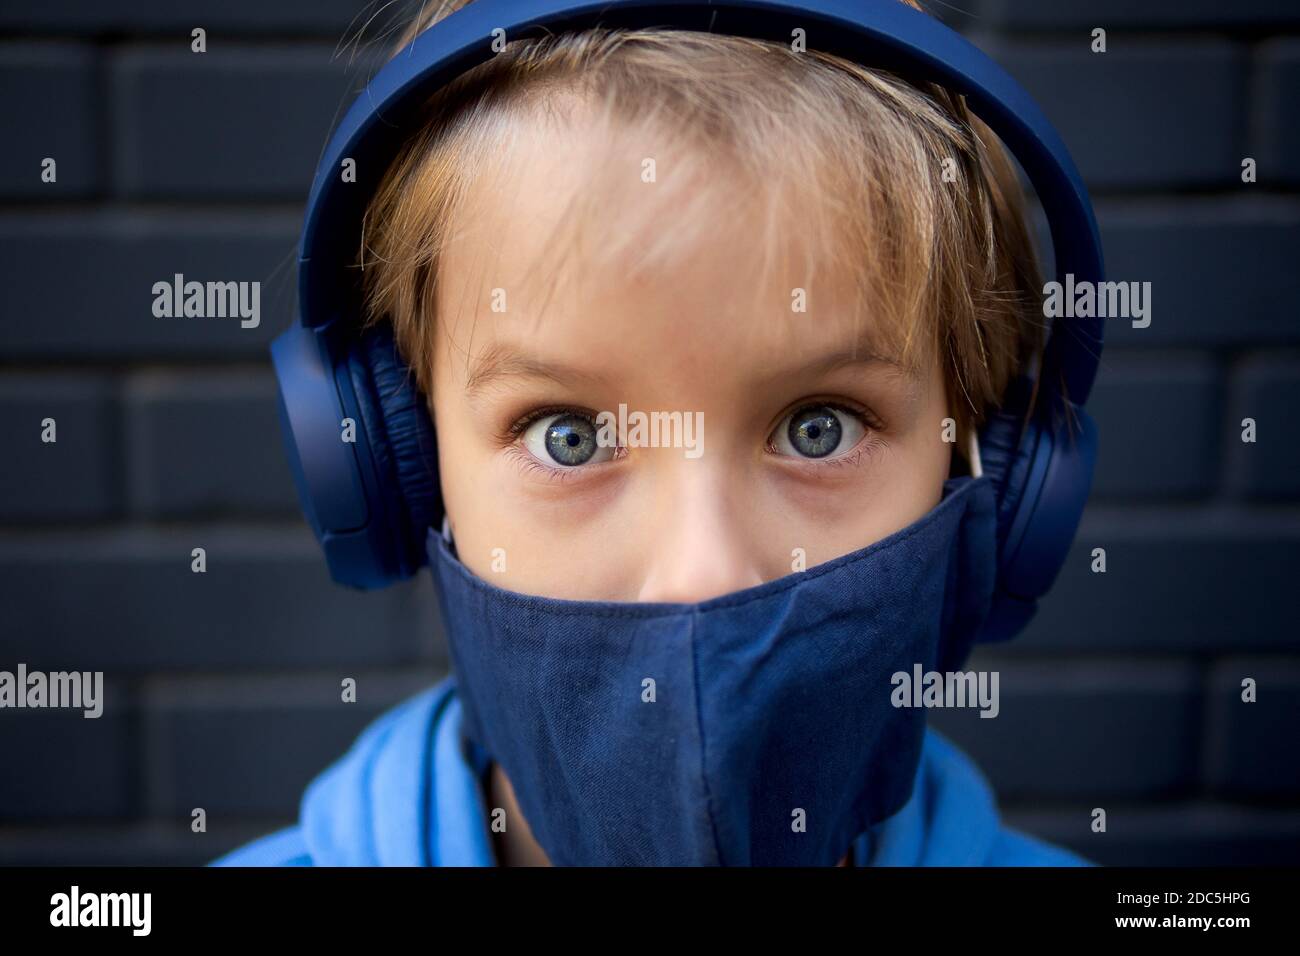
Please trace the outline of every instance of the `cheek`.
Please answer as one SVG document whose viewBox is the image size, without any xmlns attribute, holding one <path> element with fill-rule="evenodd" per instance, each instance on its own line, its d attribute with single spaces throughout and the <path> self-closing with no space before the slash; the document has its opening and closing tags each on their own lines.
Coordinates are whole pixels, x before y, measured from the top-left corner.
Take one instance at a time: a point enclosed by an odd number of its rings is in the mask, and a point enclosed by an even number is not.
<svg viewBox="0 0 1300 956">
<path fill-rule="evenodd" d="M 526 479 L 513 459 L 486 437 L 481 423 L 456 396 L 441 396 L 435 391 L 434 409 L 437 422 L 437 450 L 443 501 L 461 562 L 473 573 L 500 586 L 533 593 L 549 593 L 551 574 L 564 570 L 557 556 L 580 557 L 585 551 L 599 552 L 599 546 L 578 543 L 570 527 L 576 514 L 592 513 L 588 495 L 580 511 L 562 486 L 548 487 Z"/>
<path fill-rule="evenodd" d="M 456 395 L 449 396 L 435 384 L 432 411 L 434 417 L 440 483 L 444 507 L 462 560 L 473 570 L 479 570 L 470 563 L 480 557 L 482 542 L 493 538 L 494 530 L 491 526 L 492 512 L 483 506 L 483 496 L 479 490 L 482 484 L 482 453 L 473 440 L 473 431 L 467 415 Z"/>
<path fill-rule="evenodd" d="M 828 561 L 874 543 L 920 519 L 939 502 L 947 471 L 943 461 L 928 450 L 918 451 L 895 441 L 857 476 L 818 486 L 773 484 L 766 489 L 763 503 L 751 512 L 765 529 L 758 539 L 783 542 L 783 555 L 796 546 L 806 552 L 809 566 Z"/>
<path fill-rule="evenodd" d="M 479 453 L 458 434 L 454 425 L 440 430 L 438 436 L 438 453 L 443 501 L 449 520 L 458 555 L 467 568 L 482 578 L 495 578 L 500 570 L 493 567 L 493 560 L 501 555 L 495 549 L 502 548 L 507 559 L 519 544 L 510 538 L 511 523 L 497 496 L 493 495 L 485 479 L 484 464 L 476 460 Z"/>
<path fill-rule="evenodd" d="M 810 567 L 866 546 L 918 521 L 941 501 L 944 483 L 950 474 L 954 445 L 943 440 L 943 421 L 948 415 L 942 381 L 937 378 L 920 391 L 907 414 L 896 418 L 884 437 L 885 446 L 866 460 L 861 467 L 832 479 L 810 482 L 781 478 L 766 485 L 762 503 L 754 512 L 769 526 L 766 536 L 781 541 L 786 553 L 795 546 L 805 550 Z"/>
<path fill-rule="evenodd" d="M 901 443 L 902 451 L 899 462 L 900 473 L 897 477 L 900 501 L 900 514 L 908 519 L 900 527 L 918 519 L 940 502 L 944 484 L 951 472 L 954 443 L 944 440 L 951 432 L 944 424 L 951 416 L 942 377 L 937 370 L 930 374 L 927 386 L 918 402 L 909 433 Z"/>
</svg>

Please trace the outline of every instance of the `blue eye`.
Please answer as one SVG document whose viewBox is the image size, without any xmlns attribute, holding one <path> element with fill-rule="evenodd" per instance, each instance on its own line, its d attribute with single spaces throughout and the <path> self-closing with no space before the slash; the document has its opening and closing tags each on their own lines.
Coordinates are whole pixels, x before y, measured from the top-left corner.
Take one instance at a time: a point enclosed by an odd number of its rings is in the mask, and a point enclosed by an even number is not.
<svg viewBox="0 0 1300 956">
<path fill-rule="evenodd" d="M 587 416 L 569 412 L 542 416 L 527 426 L 523 435 L 523 443 L 530 453 L 544 463 L 553 463 L 566 467 L 575 467 L 595 461 L 603 461 L 612 458 L 616 449 L 612 447 L 601 447 L 598 442 L 598 430 L 594 421 Z"/>
<path fill-rule="evenodd" d="M 847 450 L 857 445 L 865 431 L 856 417 L 826 405 L 810 405 L 794 410 L 776 430 L 773 444 L 780 454 L 815 459 L 826 458 L 842 446 Z"/>
</svg>

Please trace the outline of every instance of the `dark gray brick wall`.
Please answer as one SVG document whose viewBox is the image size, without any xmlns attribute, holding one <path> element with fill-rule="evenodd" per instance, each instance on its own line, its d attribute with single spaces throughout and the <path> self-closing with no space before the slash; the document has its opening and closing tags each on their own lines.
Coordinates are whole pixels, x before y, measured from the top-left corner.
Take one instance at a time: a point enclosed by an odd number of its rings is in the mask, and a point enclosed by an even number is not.
<svg viewBox="0 0 1300 956">
<path fill-rule="evenodd" d="M 223 669 L 237 671 L 304 667 L 328 663 L 401 665 L 433 657 L 436 628 L 430 582 L 426 576 L 383 591 L 354 594 L 332 584 L 311 533 L 298 523 L 260 526 L 206 523 L 157 529 L 146 526 L 92 531 L 18 532 L 0 535 L 0 606 L 6 607 L 6 653 L 34 668 L 38 659 L 51 669 L 96 669 L 143 676 L 154 670 Z M 206 549 L 206 572 L 191 571 L 193 549 Z"/>
<path fill-rule="evenodd" d="M 329 36 L 332 40 L 376 13 L 376 5 L 360 0 L 281 0 L 271 3 L 259 0 L 134 0 L 130 3 L 107 4 L 94 0 L 63 0 L 54 4 L 37 0 L 9 0 L 0 11 L 0 25 L 6 29 L 95 35 L 114 33 L 152 35 L 167 33 L 187 35 L 196 26 L 234 36 L 286 35 Z M 385 24 L 380 11 L 380 24 Z"/>
<path fill-rule="evenodd" d="M 253 515 L 297 516 L 298 501 L 281 442 L 274 377 L 259 366 L 210 372 L 158 371 L 135 375 L 127 381 L 125 400 L 127 479 L 130 512 L 148 518 L 184 518 Z"/>
<path fill-rule="evenodd" d="M 1245 130 L 1242 107 L 1248 61 L 1241 46 L 1228 41 L 1187 39 L 1123 42 L 1114 38 L 1103 55 L 1090 52 L 1087 30 L 1077 31 L 1071 41 L 1045 40 L 1034 42 L 991 39 L 982 44 L 1027 89 L 1058 127 L 1089 186 L 1098 189 L 1178 188 L 1227 185 L 1238 178 Z"/>
<path fill-rule="evenodd" d="M 107 520 L 122 512 L 120 418 L 114 380 L 100 373 L 77 374 L 56 372 L 0 372 L 0 446 L 4 448 L 7 460 L 0 472 L 0 515 L 4 522 L 16 524 L 53 524 L 62 522 Z M 52 419 L 51 443 L 44 441 L 46 419 Z"/>
<path fill-rule="evenodd" d="M 312 44 L 300 47 L 232 48 L 216 43 L 202 56 L 176 46 L 127 52 L 115 58 L 111 67 L 115 103 L 114 164 L 117 191 L 130 198 L 184 198 L 200 195 L 215 198 L 304 198 L 308 192 L 319 154 L 320 130 L 328 128 L 344 101 L 347 87 L 327 45 Z M 294 104 L 291 109 L 277 108 L 277 104 Z"/>
<path fill-rule="evenodd" d="M 1219 471 L 1219 411 L 1222 402 L 1219 369 L 1214 362 L 1202 354 L 1124 352 L 1121 347 L 1106 351 L 1095 400 L 1089 403 L 1090 414 L 1103 425 L 1105 440 L 1100 452 L 1093 488 L 1093 501 L 1146 499 L 1155 502 L 1204 499 L 1216 488 Z"/>
<path fill-rule="evenodd" d="M 937 711 L 931 723 L 958 743 L 994 782 L 1003 800 L 1066 800 L 1085 792 L 1089 799 L 1152 799 L 1193 794 L 1197 780 L 1198 756 L 1195 731 L 1202 709 L 1200 678 L 1195 666 L 1189 663 L 1133 662 L 1100 659 L 1084 662 L 1001 665 L 995 660 L 975 659 L 970 666 L 999 672 L 999 712 L 995 718 L 980 717 L 977 710 Z"/>
<path fill-rule="evenodd" d="M 0 800 L 6 824 L 30 820 L 56 821 L 62 824 L 106 824 L 128 822 L 138 810 L 140 766 L 136 758 L 136 717 L 127 683 L 106 673 L 101 717 L 87 718 L 80 709 L 8 709 L 0 729 L 0 745 L 10 768 L 26 768 L 24 772 L 7 772 L 0 776 Z M 4 668 L 13 671 L 12 662 Z"/>
<path fill-rule="evenodd" d="M 96 193 L 103 182 L 102 166 L 96 161 L 102 153 L 96 91 L 98 85 L 96 48 L 90 44 L 52 42 L 0 42 L 0 89 L 5 90 L 5 108 L 0 114 L 0 141 L 7 145 L 0 153 L 0 196 L 51 200 L 84 197 Z M 42 182 L 42 163 L 47 157 L 56 160 L 55 183 Z"/>
<path fill-rule="evenodd" d="M 1257 106 L 1254 118 L 1254 141 L 1261 163 L 1280 181 L 1293 186 L 1300 185 L 1300 129 L 1294 121 L 1296 89 L 1300 89 L 1300 39 L 1288 38 L 1269 42 L 1261 45 L 1257 70 L 1257 85 L 1254 89 Z"/>
<path fill-rule="evenodd" d="M 208 813 L 208 834 L 230 831 L 233 823 L 249 819 L 271 819 L 298 803 L 307 784 L 351 745 L 364 726 L 384 711 L 437 678 L 435 669 L 420 667 L 394 677 L 375 672 L 343 669 L 311 675 L 248 680 L 234 692 L 225 678 L 174 680 L 147 693 L 148 719 L 144 728 L 145 762 L 148 768 L 146 805 L 152 816 L 186 822 L 196 806 Z M 341 681 L 350 677 L 356 681 L 356 702 L 341 703 Z"/>
<path fill-rule="evenodd" d="M 99 206 L 79 213 L 19 211 L 0 215 L 0 282 L 6 289 L 6 321 L 0 327 L 0 356 L 17 361 L 103 362 L 179 358 L 209 361 L 232 358 L 263 359 L 273 336 L 288 325 L 292 314 L 295 238 L 300 222 L 299 212 L 275 209 L 234 213 L 219 205 L 196 212 L 120 210 Z M 261 281 L 259 325 L 245 328 L 239 318 L 158 318 L 153 315 L 154 283 L 173 282 L 177 272 L 188 281 Z"/>
<path fill-rule="evenodd" d="M 0 756 L 33 774 L 0 774 L 0 863 L 199 863 L 293 820 L 305 785 L 348 747 L 366 721 L 447 672 L 430 581 L 363 596 L 334 587 L 298 510 L 281 450 L 266 345 L 291 320 L 300 211 L 328 125 L 364 81 L 374 54 L 339 40 L 376 13 L 366 35 L 380 37 L 403 8 L 352 0 L 137 0 L 131 3 L 9 1 L 0 14 L 0 388 L 0 668 L 106 670 L 109 704 L 99 721 L 66 712 L 6 712 L 0 719 Z M 1114 321 L 1092 405 L 1103 442 L 1094 495 L 1068 565 L 1028 633 L 1009 646 L 979 649 L 972 665 L 1000 671 L 1001 715 L 938 712 L 934 722 L 972 756 L 996 788 L 1007 821 L 1106 864 L 1294 863 L 1300 856 L 1300 650 L 1291 580 L 1300 550 L 1300 268 L 1300 132 L 1300 7 L 1291 1 L 959 0 L 936 11 L 1003 61 L 1059 126 L 1095 196 L 1111 279 L 1152 282 L 1152 326 Z M 262 282 L 260 326 L 245 330 L 236 319 L 157 320 L 151 312 L 153 282 L 185 278 Z M 342 678 L 358 679 L 359 702 L 338 702 Z M 1107 29 L 1109 53 L 1089 53 L 1090 30 Z M 208 53 L 189 53 L 191 28 L 208 30 Z M 1240 161 L 1258 159 L 1258 183 L 1240 182 Z M 40 443 L 40 421 L 56 418 L 58 443 Z M 1258 442 L 1241 443 L 1241 418 L 1257 419 Z M 208 572 L 191 573 L 191 548 L 207 549 Z M 44 156 L 58 160 L 57 183 L 39 181 Z M 190 832 L 192 808 L 208 811 L 208 833 Z M 1107 809 L 1107 833 L 1089 831 L 1092 808 Z M 1107 549 L 1107 573 L 1090 571 L 1092 548 Z M 1240 701 L 1242 678 L 1257 680 L 1257 703 Z"/>
<path fill-rule="evenodd" d="M 1185 505 L 1136 508 L 1095 506 L 1086 513 L 1068 561 L 1033 626 L 1013 648 L 1077 653 L 1123 651 L 1207 655 L 1239 649 L 1282 651 L 1295 648 L 1296 634 L 1286 625 L 1294 600 L 1294 587 L 1287 570 L 1294 567 L 1300 521 L 1286 509 L 1275 513 L 1226 505 Z M 1091 571 L 1093 548 L 1106 550 L 1107 572 Z"/>
<path fill-rule="evenodd" d="M 1270 657 L 1228 658 L 1217 663 L 1209 674 L 1208 727 L 1205 777 L 1207 785 L 1217 796 L 1286 803 L 1300 795 L 1300 735 L 1295 732 L 1300 723 L 1300 663 L 1294 659 Z M 1246 681 L 1254 681 L 1255 703 L 1246 703 Z"/>
<path fill-rule="evenodd" d="M 1300 11 L 1288 0 L 1256 0 L 1227 4 L 1211 0 L 1183 0 L 1177 3 L 1145 2 L 1130 0 L 987 0 L 976 8 L 998 27 L 1014 31 L 1041 31 L 1085 28 L 1170 30 L 1203 31 L 1207 29 L 1229 31 L 1300 26 Z"/>
<path fill-rule="evenodd" d="M 1105 248 L 1108 277 L 1116 281 L 1151 281 L 1152 314 L 1150 327 L 1139 329 L 1120 319 L 1107 325 L 1107 345 L 1151 347 L 1161 345 L 1185 345 L 1219 349 L 1294 344 L 1300 337 L 1294 306 L 1300 293 L 1300 272 L 1294 268 L 1294 251 L 1300 241 L 1300 204 L 1293 195 L 1266 196 L 1254 190 L 1258 183 L 1231 188 L 1232 195 L 1189 198 L 1180 200 L 1135 198 L 1125 201 L 1101 198 L 1097 204 Z"/>
<path fill-rule="evenodd" d="M 1271 354 L 1242 357 L 1234 370 L 1236 393 L 1232 406 L 1235 413 L 1228 424 L 1240 430 L 1243 420 L 1253 419 L 1256 427 L 1256 443 L 1237 442 L 1233 444 L 1234 490 L 1252 499 L 1279 501 L 1294 500 L 1300 493 L 1300 423 L 1296 422 L 1295 410 L 1300 407 L 1300 355 Z M 1266 427 L 1270 433 L 1267 441 L 1261 440 L 1258 433 Z"/>
</svg>

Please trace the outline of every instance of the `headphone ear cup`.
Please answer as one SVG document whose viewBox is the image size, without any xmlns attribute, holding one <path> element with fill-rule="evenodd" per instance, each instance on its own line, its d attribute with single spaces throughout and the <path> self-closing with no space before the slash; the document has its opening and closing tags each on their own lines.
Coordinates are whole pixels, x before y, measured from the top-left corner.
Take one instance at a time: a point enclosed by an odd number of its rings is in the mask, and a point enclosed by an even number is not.
<svg viewBox="0 0 1300 956">
<path fill-rule="evenodd" d="M 380 483 L 378 491 L 388 513 L 402 562 L 409 573 L 424 563 L 426 531 L 441 522 L 442 505 L 434 428 L 423 395 L 397 349 L 390 324 L 385 323 L 366 328 L 349 355 L 349 371 Z"/>
<path fill-rule="evenodd" d="M 998 554 L 1001 555 L 1022 497 L 1038 443 L 1036 425 L 1032 419 L 1026 424 L 1025 419 L 1034 382 L 1030 379 L 1022 377 L 1015 379 L 1008 388 L 1001 407 L 989 415 L 980 431 L 980 463 L 997 491 L 998 509 Z"/>
<path fill-rule="evenodd" d="M 1003 641 L 1015 636 L 1033 619 L 1039 597 L 1047 593 L 1066 560 L 1088 498 L 1097 450 L 1097 429 L 1081 406 L 1038 406 L 1025 424 L 1034 382 L 1021 376 L 1011 386 L 1001 409 L 990 417 L 981 433 L 981 450 L 985 471 L 994 481 L 998 499 L 998 583 L 990 616 L 979 638 L 981 642 Z"/>
</svg>

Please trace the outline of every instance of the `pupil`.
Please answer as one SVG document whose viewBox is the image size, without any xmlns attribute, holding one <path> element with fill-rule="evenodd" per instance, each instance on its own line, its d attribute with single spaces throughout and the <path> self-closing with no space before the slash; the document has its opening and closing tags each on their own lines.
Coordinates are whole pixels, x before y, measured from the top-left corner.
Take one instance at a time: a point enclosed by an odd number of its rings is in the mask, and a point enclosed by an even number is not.
<svg viewBox="0 0 1300 956">
<path fill-rule="evenodd" d="M 571 414 L 563 414 L 553 420 L 547 429 L 545 443 L 547 451 L 551 458 L 559 464 L 567 466 L 575 466 L 583 464 L 594 455 L 597 445 L 597 434 L 593 423 L 582 416 Z"/>
<path fill-rule="evenodd" d="M 802 455 L 812 458 L 819 458 L 828 455 L 839 445 L 842 435 L 842 428 L 838 417 L 832 408 L 824 406 L 815 406 L 796 414 L 791 417 L 788 434 L 791 445 Z"/>
</svg>

